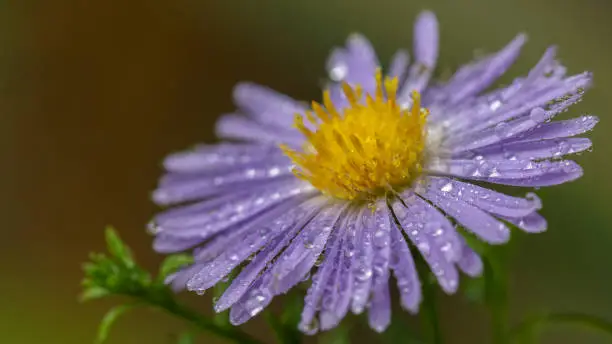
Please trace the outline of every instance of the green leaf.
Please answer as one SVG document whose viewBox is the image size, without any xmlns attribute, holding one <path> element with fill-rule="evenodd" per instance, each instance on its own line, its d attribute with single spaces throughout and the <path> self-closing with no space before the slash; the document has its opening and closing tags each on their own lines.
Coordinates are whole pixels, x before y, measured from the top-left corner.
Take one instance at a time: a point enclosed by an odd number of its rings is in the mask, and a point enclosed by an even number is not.
<svg viewBox="0 0 612 344">
<path fill-rule="evenodd" d="M 110 292 L 105 288 L 97 286 L 92 286 L 87 288 L 86 288 L 79 298 L 81 302 L 84 302 L 92 300 L 101 298 L 110 294 Z"/>
<path fill-rule="evenodd" d="M 132 298 L 140 306 L 148 306 L 166 311 L 167 313 L 189 322 L 196 328 L 230 340 L 237 343 L 258 343 L 260 342 L 236 327 L 219 326 L 211 319 L 190 308 L 183 305 L 177 301 L 171 289 L 158 279 L 152 279 L 148 271 L 137 265 L 133 259 L 129 249 L 121 240 L 112 228 L 107 228 L 105 232 L 109 255 L 94 253 L 90 254 L 88 262 L 83 265 L 84 277 L 82 284 L 83 290 L 82 299 L 86 300 L 98 298 L 108 295 L 114 295 Z M 106 340 L 111 327 L 118 317 L 130 309 L 136 307 L 136 303 L 112 308 L 103 318 L 100 325 L 96 342 L 101 343 Z M 175 257 L 166 262 L 161 270 L 166 274 L 191 259 L 185 257 L 177 258 Z"/>
<path fill-rule="evenodd" d="M 134 261 L 130 250 L 123 242 L 118 235 L 113 227 L 110 226 L 106 228 L 105 233 L 106 240 L 108 252 L 114 257 L 120 260 L 126 267 L 130 268 L 134 266 Z"/>
<path fill-rule="evenodd" d="M 106 341 L 110 329 L 116 320 L 127 311 L 133 309 L 139 305 L 133 304 L 123 304 L 125 305 L 116 306 L 111 309 L 106 313 L 101 322 L 99 326 L 96 341 L 97 344 L 100 344 Z"/>
<path fill-rule="evenodd" d="M 177 344 L 194 344 L 195 342 L 195 336 L 194 334 L 190 332 L 186 332 L 186 333 L 181 334 L 178 339 Z"/>
<path fill-rule="evenodd" d="M 169 256 L 161 263 L 159 271 L 159 279 L 163 280 L 169 275 L 177 271 L 182 267 L 193 263 L 193 257 L 188 254 L 175 254 Z"/>
</svg>

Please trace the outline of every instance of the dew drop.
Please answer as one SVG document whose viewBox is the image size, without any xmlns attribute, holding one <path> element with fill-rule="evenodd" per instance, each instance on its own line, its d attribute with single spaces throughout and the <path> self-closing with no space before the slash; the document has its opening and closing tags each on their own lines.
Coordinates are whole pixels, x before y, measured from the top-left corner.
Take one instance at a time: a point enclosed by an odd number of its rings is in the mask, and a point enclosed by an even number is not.
<svg viewBox="0 0 612 344">
<path fill-rule="evenodd" d="M 315 316 L 310 323 L 306 324 L 303 328 L 304 332 L 309 333 L 314 333 L 318 331 L 319 329 L 319 322 L 317 318 Z"/>
<path fill-rule="evenodd" d="M 154 235 L 158 234 L 161 230 L 161 228 L 157 222 L 153 220 L 148 223 L 146 229 L 147 227 L 147 233 Z"/>
<path fill-rule="evenodd" d="M 275 168 L 271 168 L 268 172 L 268 174 L 270 177 L 274 177 L 280 174 L 280 169 L 277 167 L 273 167 Z"/>
<path fill-rule="evenodd" d="M 497 100 L 496 100 L 492 102 L 489 107 L 490 107 L 491 111 L 495 111 L 501 107 L 502 103 L 501 101 Z"/>
<path fill-rule="evenodd" d="M 495 134 L 500 138 L 506 138 L 510 129 L 511 129 L 509 125 L 505 122 L 499 122 L 494 128 Z"/>
<path fill-rule="evenodd" d="M 547 114 L 545 110 L 541 108 L 536 108 L 531 111 L 529 116 L 531 120 L 532 120 L 537 123 L 540 123 L 545 121 L 547 116 Z"/>
<path fill-rule="evenodd" d="M 430 251 L 430 247 L 428 243 L 426 242 L 422 242 L 418 244 L 417 247 L 421 252 L 422 254 L 426 256 L 429 255 Z"/>
<path fill-rule="evenodd" d="M 249 311 L 249 314 L 253 317 L 260 313 L 263 309 L 263 307 L 262 306 L 258 306 L 253 308 Z"/>
<path fill-rule="evenodd" d="M 340 81 L 344 79 L 347 76 L 348 72 L 348 67 L 347 65 L 343 63 L 339 63 L 330 69 L 329 74 L 331 79 L 335 81 Z"/>
<path fill-rule="evenodd" d="M 560 141 L 558 145 L 558 151 L 554 153 L 556 154 L 554 155 L 564 155 L 568 153 L 570 149 L 570 146 L 568 142 L 566 141 Z"/>
<path fill-rule="evenodd" d="M 360 267 L 357 273 L 356 277 L 358 281 L 364 282 L 371 278 L 372 274 L 372 270 L 366 267 Z"/>
<path fill-rule="evenodd" d="M 444 192 L 449 192 L 453 190 L 453 186 L 452 182 L 449 182 L 442 186 L 442 188 L 440 190 Z"/>
</svg>

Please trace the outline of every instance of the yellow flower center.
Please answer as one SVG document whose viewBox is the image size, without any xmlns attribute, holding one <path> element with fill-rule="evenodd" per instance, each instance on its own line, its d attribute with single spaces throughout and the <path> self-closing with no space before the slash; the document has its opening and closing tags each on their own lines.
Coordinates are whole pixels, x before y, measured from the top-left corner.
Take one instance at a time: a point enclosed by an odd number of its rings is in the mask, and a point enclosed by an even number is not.
<svg viewBox="0 0 612 344">
<path fill-rule="evenodd" d="M 398 189 L 408 186 L 418 176 L 422 169 L 422 160 L 425 142 L 425 126 L 428 110 L 420 107 L 420 94 L 414 90 L 412 94 L 413 102 L 410 110 L 401 109 L 395 100 L 398 83 L 397 78 L 385 78 L 383 83 L 381 72 L 377 70 L 376 77 L 377 87 L 374 95 L 367 94 L 362 102 L 362 92 L 359 86 L 353 88 L 346 83 L 342 85 L 344 93 L 349 102 L 348 106 L 340 112 L 334 107 L 328 91 L 323 92 L 323 105 L 312 101 L 312 111 L 306 112 L 306 119 L 317 129 L 312 131 L 305 125 L 303 116 L 297 113 L 295 117 L 295 126 L 307 139 L 300 153 L 282 144 L 281 149 L 291 158 L 296 165 L 294 172 L 296 176 L 309 182 L 322 192 L 340 199 L 371 201 L 390 192 L 395 194 Z"/>
</svg>

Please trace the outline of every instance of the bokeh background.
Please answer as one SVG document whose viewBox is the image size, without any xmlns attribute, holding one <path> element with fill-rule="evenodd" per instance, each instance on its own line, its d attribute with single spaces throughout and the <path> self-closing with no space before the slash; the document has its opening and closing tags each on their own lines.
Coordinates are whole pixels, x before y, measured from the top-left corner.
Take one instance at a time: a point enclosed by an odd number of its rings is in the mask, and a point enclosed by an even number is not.
<svg viewBox="0 0 612 344">
<path fill-rule="evenodd" d="M 533 311 L 544 309 L 585 311 L 612 319 L 612 285 L 611 136 L 612 36 L 612 2 L 604 0 L 536 0 L 514 1 L 468 0 L 429 1 L 387 0 L 241 0 L 226 1 L 190 0 L 71 0 L 37 1 L 0 1 L 0 179 L 0 209 L 3 234 L 0 238 L 0 343 L 86 344 L 92 341 L 99 319 L 113 301 L 78 304 L 80 265 L 90 251 L 103 251 L 103 229 L 108 223 L 116 226 L 144 265 L 153 269 L 161 258 L 150 250 L 151 239 L 143 227 L 155 210 L 148 197 L 161 171 L 159 163 L 166 154 L 202 141 L 213 142 L 212 125 L 220 113 L 232 111 L 231 88 L 240 79 L 265 84 L 300 99 L 319 99 L 324 60 L 332 46 L 342 44 L 349 33 L 360 30 L 374 42 L 382 61 L 387 61 L 396 47 L 411 47 L 413 19 L 422 8 L 434 9 L 441 23 L 441 55 L 437 72 L 455 68 L 473 57 L 477 49 L 494 52 L 521 31 L 528 32 L 530 40 L 509 75 L 525 73 L 549 44 L 559 44 L 562 61 L 573 74 L 587 69 L 595 72 L 595 86 L 569 114 L 594 113 L 602 120 L 593 136 L 595 151 L 578 157 L 587 175 L 575 183 L 539 191 L 545 203 L 544 214 L 549 220 L 549 232 L 521 241 L 513 260 L 510 306 L 513 322 Z M 170 343 L 185 325 L 160 313 L 138 310 L 122 319 L 111 333 L 109 344 Z M 487 331 L 485 313 L 457 297 L 443 297 L 443 323 L 448 343 L 487 343 Z M 576 328 L 560 328 L 547 332 L 544 343 L 611 343 L 610 339 Z M 269 342 L 271 338 L 259 317 L 246 325 L 246 330 Z M 206 312 L 210 312 L 211 297 L 185 297 Z M 378 337 L 364 329 L 360 342 L 376 342 Z M 394 321 L 415 322 L 411 317 L 401 316 Z M 201 343 L 223 342 L 216 339 L 202 338 Z"/>
</svg>

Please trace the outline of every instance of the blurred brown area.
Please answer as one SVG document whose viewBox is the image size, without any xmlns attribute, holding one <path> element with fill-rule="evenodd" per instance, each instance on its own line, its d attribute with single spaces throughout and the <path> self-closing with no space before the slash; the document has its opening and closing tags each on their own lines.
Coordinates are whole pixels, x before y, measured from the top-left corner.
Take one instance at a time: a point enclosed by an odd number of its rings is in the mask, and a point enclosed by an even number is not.
<svg viewBox="0 0 612 344">
<path fill-rule="evenodd" d="M 91 342 L 98 321 L 111 302 L 78 304 L 80 265 L 91 251 L 103 251 L 103 227 L 114 224 L 145 266 L 154 269 L 160 257 L 153 253 L 144 226 L 156 209 L 148 199 L 161 171 L 159 163 L 165 154 L 201 141 L 213 141 L 213 123 L 220 113 L 232 111 L 231 88 L 238 80 L 250 80 L 270 86 L 300 99 L 318 99 L 326 54 L 333 45 L 341 44 L 348 33 L 359 30 L 371 38 L 385 62 L 396 47 L 410 47 L 413 17 L 423 8 L 435 9 L 441 22 L 442 42 L 440 69 L 453 68 L 471 58 L 475 48 L 498 49 L 519 31 L 529 31 L 531 40 L 511 74 L 524 73 L 548 44 L 559 43 L 561 57 L 572 73 L 588 69 L 595 71 L 596 86 L 572 115 L 588 110 L 601 116 L 602 122 L 594 134 L 595 152 L 579 157 L 588 175 L 578 183 L 543 191 L 551 232 L 525 241 L 515 263 L 512 303 L 515 318 L 537 309 L 575 309 L 612 317 L 610 253 L 612 216 L 607 212 L 612 184 L 608 178 L 611 127 L 606 118 L 611 105 L 607 95 L 612 87 L 610 1 L 490 1 L 482 0 L 446 1 L 285 1 L 281 0 L 229 1 L 64 0 L 8 2 L 0 3 L 0 97 L 1 121 L 0 150 L 5 165 L 0 177 L 3 230 L 0 265 L 5 276 L 0 286 L 0 342 L 81 344 Z M 185 325 L 162 314 L 140 311 L 123 319 L 111 335 L 110 343 L 174 343 L 173 335 Z M 456 298 L 444 298 L 444 325 L 448 332 L 448 343 L 486 343 L 485 315 Z M 550 343 L 607 343 L 601 336 L 564 330 L 550 337 Z M 252 320 L 245 328 L 267 340 L 272 340 L 261 319 Z M 210 297 L 190 297 L 204 312 L 210 312 Z M 378 340 L 370 331 L 364 330 L 363 342 Z M 207 338 L 201 342 L 218 342 Z"/>
</svg>

